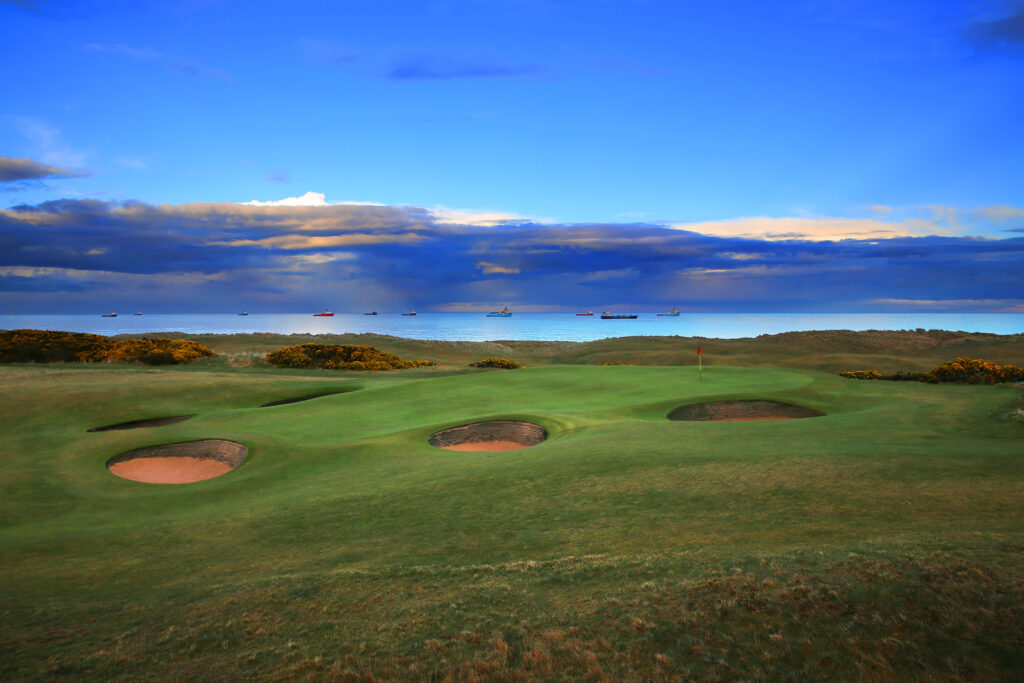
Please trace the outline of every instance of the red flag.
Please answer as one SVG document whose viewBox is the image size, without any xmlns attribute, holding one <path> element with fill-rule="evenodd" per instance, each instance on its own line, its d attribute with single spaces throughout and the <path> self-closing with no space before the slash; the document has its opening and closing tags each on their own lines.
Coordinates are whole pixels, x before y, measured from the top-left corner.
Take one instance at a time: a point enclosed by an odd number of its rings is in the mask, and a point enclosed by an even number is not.
<svg viewBox="0 0 1024 683">
<path fill-rule="evenodd" d="M 700 357 L 701 353 L 701 348 L 702 347 L 698 346 L 697 353 Z"/>
</svg>

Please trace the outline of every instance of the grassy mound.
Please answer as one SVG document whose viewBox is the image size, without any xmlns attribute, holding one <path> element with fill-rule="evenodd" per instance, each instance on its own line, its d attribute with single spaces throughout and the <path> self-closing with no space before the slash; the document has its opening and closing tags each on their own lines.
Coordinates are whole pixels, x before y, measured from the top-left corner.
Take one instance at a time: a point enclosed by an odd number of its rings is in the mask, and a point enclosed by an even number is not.
<svg viewBox="0 0 1024 683">
<path fill-rule="evenodd" d="M 489 358 L 470 364 L 472 367 L 485 368 L 514 369 L 522 369 L 524 366 L 516 362 L 503 358 Z"/>
<path fill-rule="evenodd" d="M 284 368 L 312 368 L 379 371 L 383 370 L 404 369 L 435 365 L 429 361 L 407 361 L 369 346 L 349 345 L 335 345 L 308 343 L 284 348 L 266 355 L 266 360 L 274 366 Z"/>
<path fill-rule="evenodd" d="M 194 341 L 183 339 L 150 338 L 113 340 L 99 335 L 55 331 L 23 330 L 0 331 L 0 363 L 30 362 L 42 363 L 61 362 L 137 362 L 152 365 L 161 365 L 189 363 L 203 357 L 216 355 L 212 350 Z"/>
<path fill-rule="evenodd" d="M 839 373 L 843 377 L 854 379 L 876 379 L 896 381 L 918 381 L 932 383 L 994 384 L 1007 382 L 1024 381 L 1024 369 L 1010 364 L 1000 365 L 979 359 L 964 357 L 958 358 L 935 367 L 930 372 L 907 372 L 899 371 L 887 376 L 877 370 L 859 371 L 847 371 Z"/>
</svg>

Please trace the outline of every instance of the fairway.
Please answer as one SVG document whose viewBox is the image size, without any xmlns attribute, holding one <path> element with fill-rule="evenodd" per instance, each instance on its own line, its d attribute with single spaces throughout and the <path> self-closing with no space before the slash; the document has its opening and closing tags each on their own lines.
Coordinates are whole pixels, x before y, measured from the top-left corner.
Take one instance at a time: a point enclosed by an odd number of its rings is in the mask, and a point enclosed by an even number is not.
<svg viewBox="0 0 1024 683">
<path fill-rule="evenodd" d="M 0 677 L 18 679 L 63 674 L 79 677 L 226 678 L 244 676 L 380 679 L 583 678 L 857 676 L 875 670 L 881 679 L 928 675 L 1001 678 L 1020 668 L 1024 462 L 1022 423 L 1005 415 L 1021 392 L 1011 387 L 853 381 L 814 371 L 714 366 L 698 377 L 695 367 L 551 366 L 514 371 L 447 372 L 428 368 L 388 373 L 279 372 L 28 365 L 0 368 L 3 383 L 0 476 L 2 607 Z M 114 477 L 105 465 L 111 457 L 142 447 L 213 439 L 245 445 L 249 454 L 237 468 L 210 480 L 180 485 L 145 484 Z M 542 426 L 548 437 L 523 449 L 487 452 L 444 451 L 428 442 L 440 430 L 486 421 L 520 421 Z M 681 405 L 737 400 L 782 402 L 823 413 L 807 419 L 673 422 L 667 415 Z M 122 422 L 195 414 L 193 418 L 137 429 L 89 430 Z"/>
</svg>

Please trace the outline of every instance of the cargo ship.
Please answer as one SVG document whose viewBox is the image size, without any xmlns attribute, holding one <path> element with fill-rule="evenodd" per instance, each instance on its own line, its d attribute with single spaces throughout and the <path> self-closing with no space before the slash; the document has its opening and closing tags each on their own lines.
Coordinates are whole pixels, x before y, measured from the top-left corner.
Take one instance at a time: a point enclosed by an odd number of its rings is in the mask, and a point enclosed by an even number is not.
<svg viewBox="0 0 1024 683">
<path fill-rule="evenodd" d="M 672 310 L 666 313 L 658 313 L 657 316 L 662 317 L 679 317 L 680 313 L 677 308 L 673 308 Z"/>
<path fill-rule="evenodd" d="M 486 317 L 495 317 L 510 318 L 512 314 L 506 305 L 502 311 L 496 311 L 488 313 Z"/>
<path fill-rule="evenodd" d="M 639 316 L 636 314 L 618 314 L 607 312 L 603 312 L 601 315 L 601 319 L 635 319 Z"/>
<path fill-rule="evenodd" d="M 332 317 L 334 316 L 333 312 L 328 311 L 330 310 L 325 310 L 325 311 L 321 313 L 313 314 L 314 317 Z"/>
<path fill-rule="evenodd" d="M 575 314 L 576 316 L 581 317 L 592 316 L 594 315 L 592 311 L 589 311 L 585 313 L 579 313 Z"/>
</svg>

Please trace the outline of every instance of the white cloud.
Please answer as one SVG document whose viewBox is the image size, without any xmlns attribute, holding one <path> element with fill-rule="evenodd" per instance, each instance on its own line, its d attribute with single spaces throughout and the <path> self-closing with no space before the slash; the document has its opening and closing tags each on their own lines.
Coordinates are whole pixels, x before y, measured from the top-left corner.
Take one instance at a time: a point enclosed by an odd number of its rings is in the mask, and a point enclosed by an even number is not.
<svg viewBox="0 0 1024 683">
<path fill-rule="evenodd" d="M 462 225 L 493 226 L 510 223 L 532 222 L 535 220 L 516 214 L 491 211 L 479 211 L 467 209 L 454 209 L 438 206 L 429 210 L 429 214 L 439 223 Z M 544 219 L 535 219 L 539 222 Z"/>
<path fill-rule="evenodd" d="M 309 191 L 299 197 L 288 197 L 283 199 L 270 201 L 262 201 L 254 200 L 240 203 L 243 205 L 250 206 L 272 207 L 279 206 L 283 207 L 306 206 L 331 206 L 325 199 L 325 194 Z"/>
<path fill-rule="evenodd" d="M 920 221 L 888 222 L 870 218 L 815 218 L 793 217 L 776 218 L 764 217 L 743 217 L 734 219 L 675 225 L 669 227 L 713 236 L 746 238 L 773 241 L 786 240 L 831 241 L 847 239 L 879 239 L 952 233 L 951 229 L 938 227 L 935 223 Z"/>
</svg>

